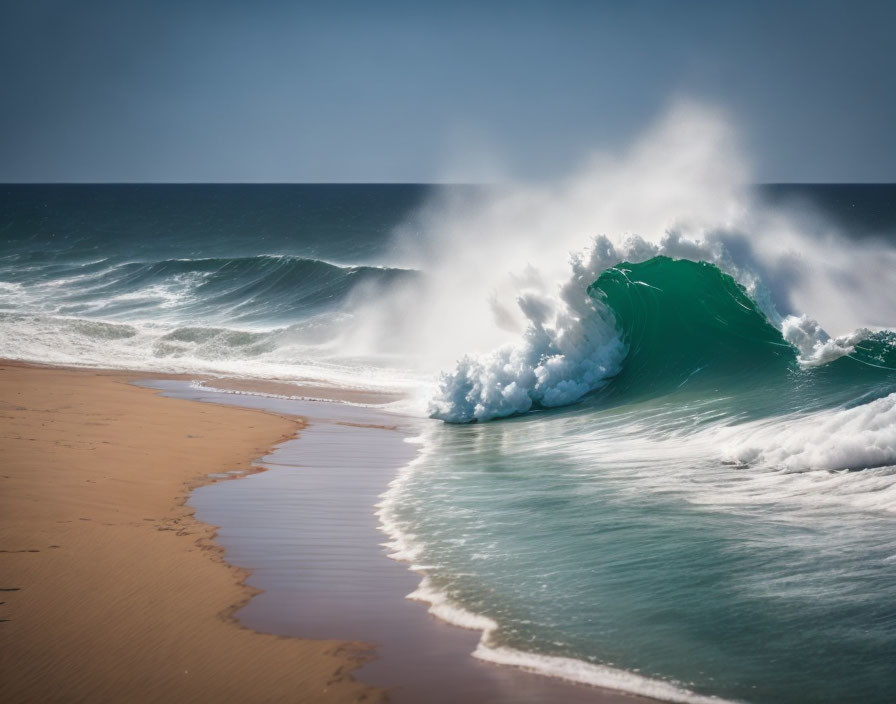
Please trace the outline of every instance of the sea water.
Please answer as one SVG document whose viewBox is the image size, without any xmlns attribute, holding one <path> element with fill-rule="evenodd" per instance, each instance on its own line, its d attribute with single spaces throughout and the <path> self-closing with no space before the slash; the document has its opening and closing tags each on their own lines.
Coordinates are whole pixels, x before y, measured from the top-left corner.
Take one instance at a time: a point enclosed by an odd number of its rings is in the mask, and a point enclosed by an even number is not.
<svg viewBox="0 0 896 704">
<path fill-rule="evenodd" d="M 397 477 L 377 508 L 392 553 L 422 574 L 414 597 L 429 602 L 436 615 L 483 631 L 476 657 L 675 701 L 699 701 L 705 697 L 757 702 L 888 702 L 896 685 L 896 366 L 891 326 L 896 188 L 889 186 L 762 187 L 752 192 L 766 213 L 800 202 L 799 239 L 763 238 L 766 230 L 724 227 L 710 233 L 580 231 L 554 212 L 546 238 L 528 240 L 525 231 L 543 226 L 529 215 L 500 230 L 520 199 L 493 189 L 392 186 L 0 186 L 0 356 L 31 361 L 265 378 L 405 391 L 404 411 L 434 417 L 418 439 L 419 457 Z M 446 200 L 467 235 L 433 237 L 432 199 Z M 569 269 L 557 288 L 547 269 Z M 568 262 L 569 242 L 581 240 L 583 249 Z M 487 273 L 513 270 L 512 285 Z M 486 316 L 473 309 L 476 297 L 485 299 Z M 464 256 L 480 247 L 474 267 Z"/>
</svg>

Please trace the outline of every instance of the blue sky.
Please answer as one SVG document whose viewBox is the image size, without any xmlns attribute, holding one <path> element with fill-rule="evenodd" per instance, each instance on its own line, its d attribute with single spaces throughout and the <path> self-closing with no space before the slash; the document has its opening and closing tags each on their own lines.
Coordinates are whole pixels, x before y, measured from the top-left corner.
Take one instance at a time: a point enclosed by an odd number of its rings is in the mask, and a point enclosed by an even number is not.
<svg viewBox="0 0 896 704">
<path fill-rule="evenodd" d="M 0 0 L 0 181 L 330 181 L 363 182 L 475 181 L 492 176 L 496 165 L 514 178 L 549 179 L 567 171 L 594 149 L 610 149 L 634 137 L 676 97 L 685 96 L 723 107 L 733 117 L 762 181 L 896 181 L 896 51 L 893 47 L 896 3 L 804 1 L 502 2 L 254 2 Z"/>
</svg>

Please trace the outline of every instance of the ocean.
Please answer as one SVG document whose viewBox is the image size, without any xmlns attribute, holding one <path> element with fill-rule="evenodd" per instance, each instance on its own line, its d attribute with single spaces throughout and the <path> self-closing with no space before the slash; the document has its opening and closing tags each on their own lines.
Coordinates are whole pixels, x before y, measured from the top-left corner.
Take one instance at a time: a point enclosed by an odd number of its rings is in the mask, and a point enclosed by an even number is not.
<svg viewBox="0 0 896 704">
<path fill-rule="evenodd" d="M 819 702 L 889 702 L 896 687 L 896 329 L 896 185 L 738 185 L 712 179 L 682 186 L 669 180 L 636 182 L 630 172 L 620 181 L 578 178 L 561 186 L 293 185 L 0 185 L 0 357 L 36 362 L 259 379 L 401 393 L 385 410 L 427 418 L 414 461 L 399 473 L 377 508 L 390 553 L 423 575 L 417 593 L 443 619 L 483 631 L 475 657 L 672 701 Z"/>
</svg>

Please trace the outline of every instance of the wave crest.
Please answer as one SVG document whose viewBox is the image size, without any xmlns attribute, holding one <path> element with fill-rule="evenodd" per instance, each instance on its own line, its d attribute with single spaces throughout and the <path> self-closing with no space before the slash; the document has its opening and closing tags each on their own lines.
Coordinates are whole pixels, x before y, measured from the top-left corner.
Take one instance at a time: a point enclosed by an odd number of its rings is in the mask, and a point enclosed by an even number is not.
<svg viewBox="0 0 896 704">
<path fill-rule="evenodd" d="M 483 421 L 525 412 L 533 408 L 565 406 L 612 382 L 615 391 L 657 393 L 679 387 L 696 375 L 731 374 L 751 366 L 765 365 L 779 369 L 794 359 L 794 352 L 739 284 L 712 264 L 655 256 L 641 263 L 613 262 L 618 265 L 600 269 L 618 256 L 617 251 L 605 238 L 597 238 L 589 255 L 572 258 L 573 276 L 555 299 L 530 293 L 520 296 L 517 303 L 529 322 L 521 341 L 480 356 L 463 356 L 454 371 L 443 375 L 430 408 L 430 416 L 451 422 Z M 630 241 L 629 248 L 646 255 L 657 251 L 639 240 Z M 679 246 L 681 241 L 670 238 L 669 245 Z"/>
<path fill-rule="evenodd" d="M 566 286 L 557 300 L 534 293 L 522 294 L 518 300 L 519 307 L 530 322 L 520 344 L 508 344 L 486 355 L 462 357 L 454 371 L 441 376 L 438 393 L 431 402 L 429 412 L 432 417 L 455 423 L 483 421 L 525 412 L 535 407 L 554 407 L 570 404 L 603 385 L 618 371 L 627 351 L 612 311 L 601 302 L 589 296 L 584 286 Z M 573 264 L 579 281 L 585 273 L 581 261 Z"/>
</svg>

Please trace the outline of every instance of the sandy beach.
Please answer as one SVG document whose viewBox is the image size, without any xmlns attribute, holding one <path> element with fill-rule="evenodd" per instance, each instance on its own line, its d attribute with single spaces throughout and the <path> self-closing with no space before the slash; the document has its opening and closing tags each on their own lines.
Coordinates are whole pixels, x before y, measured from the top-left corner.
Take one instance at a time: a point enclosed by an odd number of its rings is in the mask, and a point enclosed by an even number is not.
<svg viewBox="0 0 896 704">
<path fill-rule="evenodd" d="M 414 452 L 403 441 L 410 429 L 394 425 L 397 417 L 357 406 L 215 392 L 191 386 L 187 378 L 113 371 L 50 368 L 6 361 L 0 363 L 0 451 L 3 457 L 0 546 L 0 698 L 5 702 L 57 701 L 406 702 L 628 702 L 632 696 L 576 685 L 513 668 L 495 667 L 471 658 L 480 633 L 446 624 L 427 613 L 427 605 L 406 599 L 420 577 L 386 556 L 373 508 L 379 494 Z"/>
<path fill-rule="evenodd" d="M 197 521 L 185 502 L 190 490 L 208 481 L 208 474 L 247 469 L 273 445 L 296 434 L 301 422 L 269 413 L 168 399 L 127 383 L 140 375 L 115 372 L 39 368 L 4 361 L 0 366 L 0 450 L 3 488 L 0 497 L 0 696 L 3 702 L 241 701 L 338 702 L 380 700 L 382 693 L 353 681 L 348 671 L 371 652 L 356 643 L 276 637 L 241 628 L 231 616 L 255 591 L 242 583 L 247 573 L 226 564 L 214 540 L 215 528 Z"/>
</svg>

